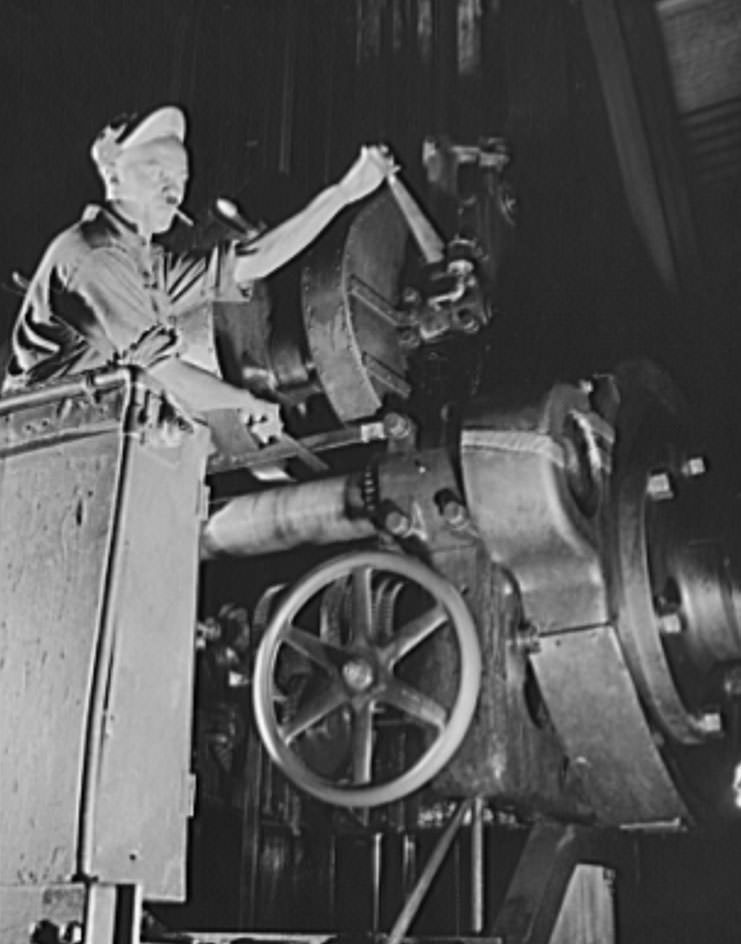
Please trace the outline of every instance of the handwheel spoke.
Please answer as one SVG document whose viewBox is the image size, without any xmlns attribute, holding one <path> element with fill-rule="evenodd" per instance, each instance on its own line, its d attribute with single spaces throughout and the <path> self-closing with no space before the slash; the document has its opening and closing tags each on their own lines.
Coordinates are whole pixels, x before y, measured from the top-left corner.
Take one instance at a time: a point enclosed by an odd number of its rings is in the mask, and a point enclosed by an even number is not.
<svg viewBox="0 0 741 944">
<path fill-rule="evenodd" d="M 322 640 L 337 644 L 341 643 L 342 633 L 341 614 L 347 588 L 347 581 L 343 579 L 332 582 L 322 593 L 319 617 L 319 636 Z"/>
<path fill-rule="evenodd" d="M 405 683 L 395 678 L 388 686 L 380 698 L 383 702 L 395 708 L 417 721 L 434 727 L 440 731 L 444 728 L 448 720 L 448 712 L 446 708 L 425 694 Z"/>
<path fill-rule="evenodd" d="M 284 724 L 277 727 L 282 740 L 289 745 L 295 738 L 323 720 L 347 701 L 347 697 L 340 684 L 332 685 L 329 689 L 314 696 L 301 705 L 294 716 Z"/>
<path fill-rule="evenodd" d="M 335 669 L 340 667 L 345 660 L 341 649 L 296 626 L 292 625 L 286 630 L 283 640 L 286 644 L 329 673 L 333 673 Z"/>
<path fill-rule="evenodd" d="M 355 711 L 353 730 L 352 764 L 353 768 L 353 783 L 357 785 L 370 783 L 372 778 L 373 727 L 373 706 L 371 702 L 367 702 Z"/>
<path fill-rule="evenodd" d="M 404 587 L 404 583 L 398 579 L 385 578 L 376 590 L 374 608 L 375 639 L 379 643 L 390 640 L 393 634 L 394 619 L 399 595 Z"/>
<path fill-rule="evenodd" d="M 370 566 L 361 566 L 352 570 L 352 631 L 353 641 L 367 643 L 371 641 L 373 634 L 373 600 L 371 583 L 373 570 Z"/>
<path fill-rule="evenodd" d="M 389 665 L 393 665 L 426 639 L 435 631 L 448 621 L 448 616 L 444 608 L 437 604 L 431 608 L 405 624 L 398 632 L 393 639 L 382 651 L 382 655 Z"/>
</svg>

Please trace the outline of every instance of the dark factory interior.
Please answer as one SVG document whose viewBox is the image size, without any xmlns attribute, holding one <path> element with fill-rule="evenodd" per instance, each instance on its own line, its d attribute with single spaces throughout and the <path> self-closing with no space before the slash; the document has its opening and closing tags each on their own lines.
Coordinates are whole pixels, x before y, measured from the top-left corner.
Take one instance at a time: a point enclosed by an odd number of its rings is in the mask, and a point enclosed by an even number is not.
<svg viewBox="0 0 741 944">
<path fill-rule="evenodd" d="M 54 637 L 61 675 L 84 649 L 63 637 L 94 604 L 34 610 L 22 571 L 57 585 L 70 553 L 52 550 L 38 507 L 62 501 L 64 486 L 40 468 L 47 447 L 9 440 L 13 410 L 37 409 L 31 398 L 0 411 L 0 711 L 0 791 L 0 944 L 285 941 L 439 939 L 450 941 L 654 944 L 731 944 L 741 936 L 741 746 L 741 607 L 732 549 L 741 549 L 741 381 L 741 2 L 730 0 L 0 0 L 0 122 L 5 129 L 0 179 L 0 376 L 11 356 L 11 332 L 28 282 L 50 240 L 102 196 L 89 145 L 112 119 L 174 104 L 185 112 L 191 175 L 183 207 L 196 225 L 179 221 L 159 239 L 173 252 L 208 251 L 233 236 L 215 201 L 228 196 L 250 222 L 271 229 L 340 177 L 363 145 L 384 144 L 399 165 L 396 175 L 467 273 L 472 244 L 485 315 L 436 327 L 400 342 L 411 377 L 356 409 L 352 381 L 333 387 L 345 364 L 312 345 L 313 366 L 292 361 L 300 306 L 320 265 L 302 253 L 220 318 L 269 319 L 269 339 L 290 450 L 285 494 L 327 496 L 330 482 L 358 483 L 363 510 L 326 539 L 289 541 L 290 528 L 258 524 L 231 552 L 215 518 L 244 498 L 282 501 L 247 461 L 208 466 L 211 516 L 200 538 L 159 517 L 169 489 L 190 488 L 186 475 L 128 496 L 133 542 L 150 526 L 176 560 L 150 588 L 160 612 L 188 618 L 187 599 L 198 597 L 196 643 L 185 658 L 175 643 L 193 637 L 192 628 L 150 634 L 134 709 L 146 718 L 121 748 L 133 787 L 99 795 L 94 808 L 142 835 L 142 864 L 83 869 L 85 851 L 49 852 L 49 868 L 25 864 L 23 815 L 38 858 L 66 785 L 80 781 L 78 735 L 50 723 L 59 689 L 39 668 L 20 683 L 13 669 L 18 636 Z M 448 599 L 424 574 L 459 585 L 479 626 L 483 679 L 474 721 L 459 752 L 407 791 L 331 801 L 344 787 L 327 788 L 346 747 L 345 715 L 335 714 L 300 752 L 264 744 L 267 720 L 252 715 L 261 663 L 255 639 L 287 587 L 326 564 L 321 604 L 276 611 L 338 634 L 359 598 L 351 563 L 364 555 L 381 572 L 390 553 L 402 559 L 400 574 L 375 581 L 375 609 L 413 621 L 423 598 Z M 723 532 L 722 564 L 698 577 L 674 532 L 642 516 L 636 540 L 652 541 L 649 584 L 669 560 L 660 617 L 681 619 L 687 642 L 662 639 L 660 672 L 642 677 L 644 648 L 627 624 L 638 621 L 630 568 L 543 498 L 545 421 L 564 402 L 587 457 L 620 495 L 632 494 L 630 463 L 639 456 L 650 500 L 662 497 L 658 439 L 679 422 L 711 483 L 681 527 Z M 567 845 L 576 863 L 598 863 L 614 909 L 610 933 L 542 930 L 543 913 L 560 913 L 536 855 L 559 857 Z M 408 237 L 375 199 L 380 223 L 358 234 L 361 273 L 373 270 L 388 291 L 375 310 L 397 318 L 401 283 L 430 292 Z M 185 740 L 196 791 L 182 837 L 161 809 L 172 783 L 170 738 Z M 66 885 L 87 894 L 84 919 L 59 923 L 26 910 L 17 891 Z M 421 698 L 446 697 L 452 644 L 448 638 L 409 668 Z M 429 526 L 424 495 L 416 531 L 412 462 L 440 477 L 434 499 L 450 530 Z M 265 671 L 289 679 L 280 710 L 287 719 L 309 684 L 290 660 L 290 643 Z M 620 640 L 619 668 L 568 660 L 577 636 L 596 647 Z M 415 737 L 382 711 L 379 729 L 393 746 L 384 762 L 417 750 Z M 88 896 L 95 884 L 116 889 L 115 921 L 105 935 Z M 723 744 L 688 747 L 707 732 L 680 732 L 711 704 Z M 499 723 L 515 697 L 496 688 L 505 661 L 508 688 L 522 668 L 519 693 L 528 722 Z M 500 455 L 520 434 L 542 438 L 513 473 Z M 202 541 L 197 585 L 187 586 L 187 548 Z M 511 875 L 537 903 L 520 921 Z M 608 549 L 622 541 L 623 512 L 603 527 Z M 589 508 L 597 484 L 574 484 L 579 514 Z M 22 456 L 26 496 L 6 485 Z M 367 373 L 376 392 L 393 370 L 381 363 Z M 314 762 L 320 772 L 305 793 L 300 780 Z M 581 760 L 596 779 L 574 786 Z M 117 630 L 148 616 L 142 602 Z M 635 713 L 619 703 L 627 683 Z M 419 585 L 407 599 L 401 578 Z"/>
</svg>

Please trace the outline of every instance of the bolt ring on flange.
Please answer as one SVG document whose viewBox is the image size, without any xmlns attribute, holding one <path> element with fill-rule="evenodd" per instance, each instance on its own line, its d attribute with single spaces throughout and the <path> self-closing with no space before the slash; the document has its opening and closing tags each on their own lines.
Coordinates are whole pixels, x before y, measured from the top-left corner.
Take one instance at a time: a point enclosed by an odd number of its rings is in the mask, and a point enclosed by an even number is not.
<svg viewBox="0 0 741 944">
<path fill-rule="evenodd" d="M 451 759 L 467 732 L 478 698 L 481 670 L 480 646 L 473 619 L 459 592 L 446 580 L 415 559 L 388 552 L 362 551 L 341 556 L 312 570 L 281 599 L 266 629 L 256 656 L 253 684 L 253 703 L 257 727 L 269 755 L 288 777 L 302 789 L 324 801 L 342 806 L 372 806 L 396 800 L 425 785 Z M 410 767 L 391 782 L 372 783 L 373 724 L 375 708 L 386 703 L 414 720 L 436 729 L 434 741 Z M 394 675 L 396 663 L 445 625 L 452 627 L 460 652 L 457 691 L 453 705 L 448 709 Z M 299 736 L 343 707 L 353 714 L 352 755 L 353 784 L 347 785 L 320 777 L 291 746 Z M 371 582 L 373 571 L 389 572 L 423 588 L 435 600 L 433 607 L 403 625 L 387 642 L 373 640 Z M 355 610 L 353 639 L 345 646 L 328 642 L 293 625 L 294 618 L 310 600 L 331 583 L 350 577 Z M 282 645 L 288 645 L 326 672 L 329 685 L 305 704 L 291 720 L 280 724 L 275 713 L 276 689 L 275 676 L 278 653 Z"/>
<path fill-rule="evenodd" d="M 649 511 L 663 495 L 656 495 L 656 471 L 660 469 L 669 486 L 673 478 L 681 478 L 681 463 L 685 454 L 683 429 L 677 412 L 667 400 L 651 388 L 663 381 L 658 372 L 656 377 L 636 375 L 622 391 L 625 397 L 619 418 L 618 450 L 612 487 L 614 520 L 612 539 L 613 588 L 619 634 L 624 651 L 644 701 L 665 733 L 681 744 L 700 744 L 719 733 L 706 717 L 689 711 L 678 690 L 661 639 L 661 617 L 655 607 L 650 560 L 651 530 L 648 523 Z"/>
</svg>

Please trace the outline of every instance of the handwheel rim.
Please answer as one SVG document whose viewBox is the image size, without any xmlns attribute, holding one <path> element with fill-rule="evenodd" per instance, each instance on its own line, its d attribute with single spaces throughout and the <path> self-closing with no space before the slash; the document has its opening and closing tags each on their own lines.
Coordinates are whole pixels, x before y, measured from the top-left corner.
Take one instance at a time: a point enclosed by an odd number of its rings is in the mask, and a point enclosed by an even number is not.
<svg viewBox="0 0 741 944">
<path fill-rule="evenodd" d="M 305 575 L 278 604 L 270 620 L 257 651 L 253 679 L 253 705 L 256 724 L 267 753 L 286 776 L 305 792 L 328 803 L 343 807 L 375 806 L 401 799 L 428 783 L 449 762 L 460 746 L 472 720 L 478 699 L 481 674 L 481 657 L 478 636 L 472 615 L 458 590 L 444 578 L 414 559 L 389 552 L 360 552 L 349 554 L 318 566 Z M 274 671 L 278 653 L 294 617 L 322 589 L 361 567 L 396 574 L 420 586 L 445 610 L 446 620 L 455 636 L 459 652 L 458 682 L 456 694 L 443 732 L 407 770 L 391 781 L 375 784 L 342 786 L 317 774 L 283 741 L 274 712 Z"/>
</svg>

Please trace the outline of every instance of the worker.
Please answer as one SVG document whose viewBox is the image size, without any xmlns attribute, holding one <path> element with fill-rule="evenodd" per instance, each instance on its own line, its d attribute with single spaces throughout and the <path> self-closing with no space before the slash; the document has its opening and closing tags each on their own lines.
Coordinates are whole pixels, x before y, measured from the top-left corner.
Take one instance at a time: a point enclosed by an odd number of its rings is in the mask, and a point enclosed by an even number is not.
<svg viewBox="0 0 741 944">
<path fill-rule="evenodd" d="M 225 382 L 207 368 L 179 326 L 187 312 L 269 275 L 306 248 L 342 209 L 372 193 L 394 169 L 392 157 L 381 147 L 363 147 L 357 159 L 337 184 L 327 187 L 295 215 L 279 225 L 240 244 L 224 257 L 231 259 L 231 271 L 214 280 L 208 254 L 174 255 L 152 239 L 168 231 L 181 210 L 189 175 L 185 115 L 180 108 L 165 105 L 136 123 L 129 121 L 107 126 L 91 145 L 91 156 L 104 184 L 105 202 L 87 207 L 80 220 L 53 239 L 31 279 L 11 337 L 11 358 L 1 390 L 10 394 L 36 384 L 109 366 L 135 365 L 147 370 L 177 402 L 199 415 L 211 410 L 236 409 L 255 438 L 265 443 L 282 429 L 278 406 Z"/>
</svg>

